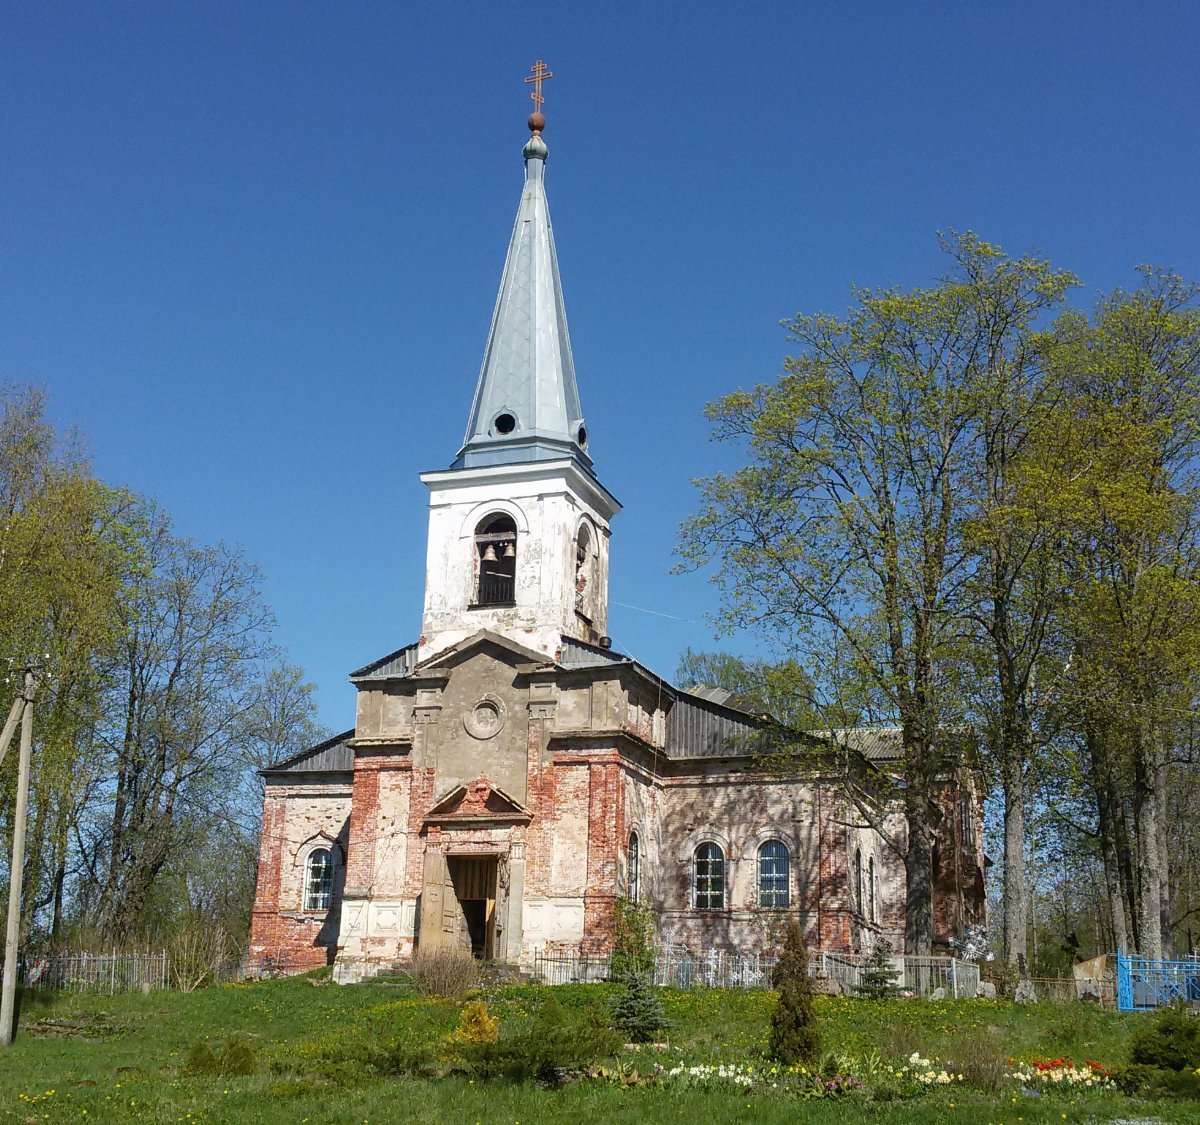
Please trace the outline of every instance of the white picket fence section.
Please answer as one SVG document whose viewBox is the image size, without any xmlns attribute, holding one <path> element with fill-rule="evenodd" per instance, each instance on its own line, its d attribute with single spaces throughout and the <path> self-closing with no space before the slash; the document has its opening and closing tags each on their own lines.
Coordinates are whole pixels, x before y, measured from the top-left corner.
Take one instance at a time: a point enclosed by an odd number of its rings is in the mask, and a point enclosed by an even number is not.
<svg viewBox="0 0 1200 1125">
<path fill-rule="evenodd" d="M 751 952 L 716 951 L 696 955 L 683 949 L 658 949 L 655 958 L 652 975 L 655 985 L 683 988 L 696 987 L 738 989 L 769 988 L 777 957 Z M 896 956 L 891 959 L 897 974 L 896 987 L 903 992 L 926 996 L 941 988 L 951 998 L 975 996 L 980 980 L 979 965 L 950 957 Z M 586 955 L 535 952 L 532 969 L 534 978 L 544 984 L 589 983 L 608 980 L 612 972 L 610 955 Z M 852 994 L 859 983 L 866 956 L 816 950 L 809 953 L 809 973 L 815 977 L 826 976 L 837 982 L 843 992 Z"/>
<path fill-rule="evenodd" d="M 947 998 L 975 997 L 980 981 L 979 964 L 944 956 L 894 955 L 891 959 L 893 968 L 897 974 L 895 984 L 900 991 L 926 996 L 940 988 L 944 990 Z M 819 969 L 841 985 L 843 992 L 852 994 L 860 982 L 862 969 L 868 960 L 867 956 L 829 952 L 814 954 L 809 967 L 815 972 Z"/>
</svg>

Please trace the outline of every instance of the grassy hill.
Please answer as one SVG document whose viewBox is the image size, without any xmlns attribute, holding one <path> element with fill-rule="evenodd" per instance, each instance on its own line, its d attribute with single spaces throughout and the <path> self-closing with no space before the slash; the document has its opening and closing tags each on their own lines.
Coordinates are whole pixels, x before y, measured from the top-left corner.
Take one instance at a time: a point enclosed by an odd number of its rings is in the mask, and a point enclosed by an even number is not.
<svg viewBox="0 0 1200 1125">
<path fill-rule="evenodd" d="M 446 1064 L 429 1067 L 435 1077 L 388 1077 L 372 1062 L 382 1044 L 405 1056 L 441 1046 L 457 1024 L 462 1004 L 422 998 L 405 985 L 374 984 L 341 988 L 314 976 L 197 991 L 107 996 L 31 995 L 22 999 L 20 1038 L 0 1059 L 0 1121 L 117 1120 L 236 1122 L 341 1122 L 748 1121 L 883 1122 L 1200 1121 L 1196 1102 L 1133 1100 L 1110 1089 L 1030 1086 L 1011 1077 L 1013 1062 L 1065 1057 L 1114 1067 L 1126 1062 L 1125 1038 L 1144 1016 L 1123 1015 L 1076 1003 L 1019 1008 L 1004 1002 L 824 999 L 817 1001 L 826 1055 L 822 1070 L 856 1080 L 836 1084 L 844 1093 L 830 1093 L 812 1076 L 774 1074 L 764 1055 L 772 992 L 664 991 L 667 1012 L 674 1024 L 666 1046 L 626 1049 L 590 1077 L 552 1090 L 536 1083 L 448 1074 Z M 489 989 L 484 996 L 504 1035 L 521 1033 L 552 991 L 564 1010 L 581 1012 L 612 995 L 610 985 Z M 251 1075 L 189 1075 L 186 1065 L 202 1042 L 219 1054 L 231 1035 L 250 1044 Z M 963 1075 L 963 1080 L 923 1087 L 907 1062 L 914 1052 L 929 1060 L 928 1071 Z"/>
</svg>

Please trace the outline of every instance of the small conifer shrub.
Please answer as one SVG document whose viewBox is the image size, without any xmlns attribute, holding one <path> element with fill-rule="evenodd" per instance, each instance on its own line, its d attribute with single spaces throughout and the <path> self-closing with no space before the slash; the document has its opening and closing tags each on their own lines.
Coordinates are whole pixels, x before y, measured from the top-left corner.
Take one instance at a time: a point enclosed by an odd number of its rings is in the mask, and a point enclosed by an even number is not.
<svg viewBox="0 0 1200 1125">
<path fill-rule="evenodd" d="M 457 1028 L 450 1037 L 453 1042 L 470 1044 L 491 1043 L 497 1041 L 499 1030 L 499 1020 L 490 1014 L 487 1004 L 483 1001 L 472 1001 L 463 1008 Z"/>
<path fill-rule="evenodd" d="M 820 1038 L 814 1005 L 812 983 L 808 973 L 807 954 L 800 925 L 794 922 L 789 925 L 784 951 L 774 970 L 772 983 L 779 992 L 779 997 L 771 1019 L 769 1049 L 771 1056 L 780 1062 L 790 1065 L 815 1062 L 820 1052 Z"/>
<path fill-rule="evenodd" d="M 880 1000 L 895 997 L 899 992 L 896 981 L 899 974 L 891 962 L 892 948 L 888 942 L 880 939 L 872 950 L 868 960 L 860 969 L 859 982 L 853 989 L 858 996 L 869 999 Z"/>
<path fill-rule="evenodd" d="M 225 1043 L 219 1052 L 214 1052 L 205 1041 L 196 1041 L 191 1045 L 183 1067 L 184 1073 L 191 1075 L 214 1075 L 227 1077 L 251 1075 L 258 1071 L 257 1052 L 253 1045 L 239 1035 L 233 1035 Z"/>
<path fill-rule="evenodd" d="M 656 1034 L 669 1026 L 661 1000 L 653 985 L 649 974 L 645 972 L 627 972 L 623 978 L 623 988 L 612 1004 L 612 1024 L 632 1042 L 643 1043 L 652 1041 Z"/>
</svg>

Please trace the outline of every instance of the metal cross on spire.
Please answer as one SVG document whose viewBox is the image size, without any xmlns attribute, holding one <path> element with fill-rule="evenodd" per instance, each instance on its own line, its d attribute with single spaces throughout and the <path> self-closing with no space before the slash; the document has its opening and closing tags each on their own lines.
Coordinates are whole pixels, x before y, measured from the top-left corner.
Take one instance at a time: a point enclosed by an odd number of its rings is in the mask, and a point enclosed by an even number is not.
<svg viewBox="0 0 1200 1125">
<path fill-rule="evenodd" d="M 530 96 L 534 104 L 534 114 L 540 114 L 544 98 L 541 91 L 543 81 L 553 77 L 552 73 L 540 58 L 530 69 L 532 73 L 523 80 L 527 84 L 533 84 L 534 88 Z"/>
</svg>

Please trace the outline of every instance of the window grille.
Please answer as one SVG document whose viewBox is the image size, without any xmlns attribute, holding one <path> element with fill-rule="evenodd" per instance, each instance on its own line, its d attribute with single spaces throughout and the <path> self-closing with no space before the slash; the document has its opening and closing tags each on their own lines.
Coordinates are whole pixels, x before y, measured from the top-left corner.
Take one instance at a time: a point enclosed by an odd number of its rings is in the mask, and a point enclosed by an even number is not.
<svg viewBox="0 0 1200 1125">
<path fill-rule="evenodd" d="M 640 864 L 640 841 L 636 832 L 632 832 L 629 838 L 627 854 L 627 898 L 632 902 L 637 903 L 639 896 Z"/>
<path fill-rule="evenodd" d="M 720 846 L 712 842 L 706 842 L 699 845 L 695 850 L 693 862 L 694 873 L 693 880 L 695 908 L 703 910 L 722 910 L 725 906 L 725 863 L 724 854 Z"/>
<path fill-rule="evenodd" d="M 783 909 L 790 905 L 789 886 L 789 853 L 785 844 L 777 840 L 770 840 L 761 845 L 758 854 L 758 899 L 760 908 Z"/>
<path fill-rule="evenodd" d="M 332 903 L 333 875 L 333 862 L 331 850 L 327 848 L 317 848 L 308 856 L 305 898 L 305 910 L 329 910 Z"/>
</svg>

